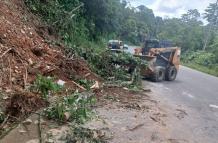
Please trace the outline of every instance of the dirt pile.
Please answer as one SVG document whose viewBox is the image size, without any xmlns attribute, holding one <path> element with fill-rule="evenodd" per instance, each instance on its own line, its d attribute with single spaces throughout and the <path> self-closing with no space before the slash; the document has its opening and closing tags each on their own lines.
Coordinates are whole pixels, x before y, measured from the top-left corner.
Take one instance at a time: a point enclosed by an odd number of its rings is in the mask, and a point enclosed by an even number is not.
<svg viewBox="0 0 218 143">
<path fill-rule="evenodd" d="M 89 70 L 87 63 L 79 58 L 67 58 L 64 54 L 64 47 L 60 45 L 51 44 L 49 41 L 55 40 L 55 36 L 49 35 L 49 28 L 42 24 L 38 18 L 30 13 L 26 8 L 23 1 L 11 0 L 1 0 L 0 3 L 0 87 L 2 91 L 5 91 L 22 90 L 29 86 L 28 85 L 34 81 L 37 74 L 54 77 L 62 80 L 73 89 L 79 88 L 77 84 L 71 81 L 71 79 L 85 78 L 90 79 L 98 79 L 98 77 Z"/>
<path fill-rule="evenodd" d="M 9 116 L 10 115 L 14 117 L 17 117 L 21 115 L 28 115 L 40 108 L 43 107 L 45 107 L 47 104 L 47 102 L 38 96 L 35 95 L 28 92 L 23 92 L 19 93 L 14 94 L 11 98 L 10 101 L 7 102 L 6 107 L 6 112 Z"/>
</svg>

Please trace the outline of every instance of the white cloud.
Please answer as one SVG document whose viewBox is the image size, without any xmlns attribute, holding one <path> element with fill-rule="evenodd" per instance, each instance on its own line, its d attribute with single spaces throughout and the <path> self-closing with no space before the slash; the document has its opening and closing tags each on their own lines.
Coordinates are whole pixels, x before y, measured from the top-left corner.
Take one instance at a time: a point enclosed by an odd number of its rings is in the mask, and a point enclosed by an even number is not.
<svg viewBox="0 0 218 143">
<path fill-rule="evenodd" d="M 204 11 L 210 3 L 214 3 L 217 1 L 215 0 L 154 0 L 151 4 L 151 1 L 149 5 L 147 2 L 149 0 L 130 0 L 135 3 L 132 5 L 135 5 L 145 3 L 143 4 L 152 9 L 153 9 L 154 13 L 157 16 L 166 17 L 180 17 L 181 15 L 185 13 L 190 9 L 198 9 L 200 13 L 204 13 Z"/>
</svg>

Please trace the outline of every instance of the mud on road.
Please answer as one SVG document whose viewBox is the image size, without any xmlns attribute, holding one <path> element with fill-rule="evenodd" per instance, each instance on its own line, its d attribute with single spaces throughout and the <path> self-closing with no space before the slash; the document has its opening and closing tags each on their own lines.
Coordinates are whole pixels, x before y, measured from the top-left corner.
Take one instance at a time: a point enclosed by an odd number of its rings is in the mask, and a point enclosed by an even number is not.
<svg viewBox="0 0 218 143">
<path fill-rule="evenodd" d="M 194 143 L 193 141 L 186 138 L 177 138 L 172 134 L 171 129 L 173 125 L 171 119 L 178 121 L 184 120 L 188 115 L 184 109 L 180 108 L 174 108 L 163 105 L 160 102 L 153 98 L 153 93 L 145 92 L 140 92 L 130 91 L 125 88 L 109 87 L 111 88 L 106 88 L 101 91 L 98 96 L 98 101 L 94 109 L 96 113 L 96 118 L 82 126 L 88 129 L 102 131 L 105 137 L 109 143 L 171 143 Z M 20 125 L 15 129 L 8 134 L 1 142 L 4 143 L 13 142 L 16 136 L 16 143 L 25 143 L 32 140 L 37 142 L 38 136 L 37 127 L 34 123 L 35 117 L 32 118 L 33 123 L 27 127 L 26 132 L 19 133 L 21 129 L 23 129 Z M 47 136 L 48 132 L 54 131 L 64 135 L 66 133 L 66 125 L 58 126 L 50 121 L 46 121 L 43 125 L 43 136 Z M 60 136 L 58 136 L 54 133 L 53 140 L 58 143 L 62 143 L 63 141 Z M 174 124 L 178 124 L 175 121 Z"/>
<path fill-rule="evenodd" d="M 186 137 L 182 138 L 178 138 L 171 133 L 172 123 L 175 124 L 179 123 L 181 120 L 185 119 L 188 115 L 184 109 L 177 107 L 170 107 L 163 104 L 153 97 L 155 95 L 151 92 L 130 92 L 124 89 L 111 89 L 109 88 L 103 98 L 104 102 L 101 101 L 102 106 L 98 106 L 96 110 L 99 116 L 104 122 L 104 128 L 108 128 L 112 134 L 112 138 L 108 141 L 111 143 L 157 143 L 193 143 L 196 142 Z"/>
</svg>

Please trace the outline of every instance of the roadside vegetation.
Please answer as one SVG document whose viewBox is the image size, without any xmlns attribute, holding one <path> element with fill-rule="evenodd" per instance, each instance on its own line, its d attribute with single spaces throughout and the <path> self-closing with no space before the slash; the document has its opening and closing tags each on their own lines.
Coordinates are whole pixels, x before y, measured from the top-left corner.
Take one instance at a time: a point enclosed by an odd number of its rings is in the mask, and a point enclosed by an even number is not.
<svg viewBox="0 0 218 143">
<path fill-rule="evenodd" d="M 64 42 L 66 46 L 66 54 L 78 55 L 88 61 L 93 71 L 105 79 L 111 78 L 117 80 L 124 80 L 135 79 L 130 76 L 129 78 L 128 72 L 125 68 L 131 64 L 135 66 L 140 66 L 144 64 L 146 67 L 146 62 L 135 58 L 131 55 L 126 53 L 114 54 L 110 51 L 106 49 L 107 45 L 108 38 L 117 38 L 122 29 L 117 28 L 123 25 L 120 25 L 122 20 L 125 20 L 122 15 L 117 14 L 122 11 L 124 15 L 128 10 L 130 14 L 135 12 L 131 9 L 126 7 L 127 3 L 125 2 L 120 3 L 120 2 L 116 0 L 110 1 L 88 1 L 84 0 L 70 1 L 47 1 L 43 2 L 38 0 L 25 0 L 27 5 L 33 13 L 40 15 L 46 24 L 47 23 L 52 34 L 58 35 L 60 38 L 60 42 Z M 139 43 L 139 39 L 129 40 L 133 36 L 130 36 L 125 40 L 135 44 Z M 99 4 L 101 5 L 102 9 L 99 9 Z M 130 24 L 129 27 L 125 27 L 128 29 L 132 26 Z M 142 31 L 138 29 L 142 33 L 147 33 Z M 132 32 L 136 30 L 134 28 Z M 129 34 L 123 34 L 125 36 Z M 143 37 L 139 38 L 143 40 Z"/>
<path fill-rule="evenodd" d="M 182 60 L 183 61 L 183 65 L 187 66 L 194 69 L 216 76 L 218 76 L 218 70 L 217 57 L 215 55 L 217 54 L 213 53 L 204 51 L 198 51 L 196 52 L 191 52 L 185 55 Z"/>
<path fill-rule="evenodd" d="M 95 0 L 55 1 L 25 0 L 31 11 L 41 16 L 44 21 L 49 25 L 51 34 L 57 33 L 69 48 L 74 50 L 77 54 L 86 58 L 92 58 L 91 60 L 105 49 L 107 40 L 110 39 L 121 39 L 127 42 L 135 45 L 139 45 L 143 42 L 145 38 L 169 39 L 177 46 L 182 47 L 183 63 L 189 65 L 192 67 L 204 67 L 200 70 L 207 72 L 203 69 L 207 69 L 212 73 L 217 72 L 218 54 L 217 46 L 218 40 L 217 23 L 218 7 L 216 3 L 211 3 L 205 11 L 205 13 L 201 14 L 195 9 L 190 10 L 179 18 L 169 18 L 155 17 L 153 11 L 145 6 L 141 5 L 136 8 L 132 7 L 127 1 L 110 0 L 110 1 Z M 201 60 L 197 56 L 205 57 L 208 60 L 209 58 L 211 64 L 205 64 L 207 61 Z M 202 17 L 209 23 L 206 25 L 201 21 Z M 195 59 L 190 59 L 191 57 Z"/>
</svg>

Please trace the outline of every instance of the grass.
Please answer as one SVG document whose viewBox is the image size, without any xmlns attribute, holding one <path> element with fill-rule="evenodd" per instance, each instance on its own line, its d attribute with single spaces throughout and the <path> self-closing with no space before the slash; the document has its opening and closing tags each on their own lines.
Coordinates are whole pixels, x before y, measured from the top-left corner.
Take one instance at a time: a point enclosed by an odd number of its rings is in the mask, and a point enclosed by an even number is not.
<svg viewBox="0 0 218 143">
<path fill-rule="evenodd" d="M 207 67 L 194 63 L 183 63 L 183 65 L 196 70 L 209 74 L 214 76 L 218 77 L 218 67 L 211 68 Z"/>
</svg>

